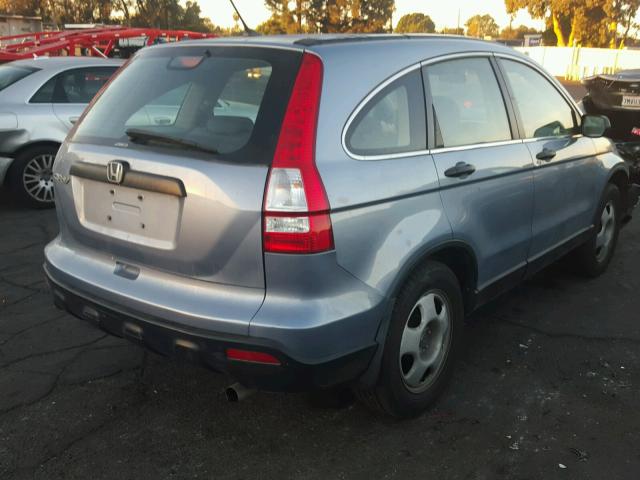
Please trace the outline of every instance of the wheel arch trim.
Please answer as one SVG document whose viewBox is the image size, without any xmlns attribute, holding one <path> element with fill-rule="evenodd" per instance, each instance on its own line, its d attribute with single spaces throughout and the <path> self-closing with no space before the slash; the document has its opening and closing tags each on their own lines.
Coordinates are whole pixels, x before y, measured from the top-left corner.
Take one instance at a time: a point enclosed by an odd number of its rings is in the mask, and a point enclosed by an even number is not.
<svg viewBox="0 0 640 480">
<path fill-rule="evenodd" d="M 375 385 L 379 374 L 391 316 L 396 298 L 401 288 L 413 272 L 423 264 L 430 260 L 440 261 L 437 256 L 448 249 L 462 249 L 468 254 L 474 268 L 474 276 L 472 282 L 473 287 L 468 299 L 463 290 L 463 295 L 465 302 L 465 314 L 469 305 L 472 309 L 478 275 L 478 266 L 477 257 L 473 249 L 468 243 L 458 239 L 451 239 L 434 245 L 430 245 L 416 252 L 399 268 L 399 272 L 394 280 L 387 296 L 387 304 L 375 337 L 378 347 L 372 359 L 368 368 L 358 381 L 361 386 L 370 387 Z"/>
</svg>

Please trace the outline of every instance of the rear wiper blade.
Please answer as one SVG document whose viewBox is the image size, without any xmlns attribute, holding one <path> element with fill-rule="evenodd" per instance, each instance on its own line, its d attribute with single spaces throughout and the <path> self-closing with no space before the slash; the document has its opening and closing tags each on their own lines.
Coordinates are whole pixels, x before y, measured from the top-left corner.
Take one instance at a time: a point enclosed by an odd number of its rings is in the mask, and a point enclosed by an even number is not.
<svg viewBox="0 0 640 480">
<path fill-rule="evenodd" d="M 132 128 L 125 131 L 126 135 L 133 141 L 139 140 L 144 141 L 149 141 L 160 142 L 173 145 L 180 146 L 207 153 L 214 154 L 219 154 L 219 151 L 213 148 L 202 145 L 196 142 L 152 132 L 145 130 Z"/>
</svg>

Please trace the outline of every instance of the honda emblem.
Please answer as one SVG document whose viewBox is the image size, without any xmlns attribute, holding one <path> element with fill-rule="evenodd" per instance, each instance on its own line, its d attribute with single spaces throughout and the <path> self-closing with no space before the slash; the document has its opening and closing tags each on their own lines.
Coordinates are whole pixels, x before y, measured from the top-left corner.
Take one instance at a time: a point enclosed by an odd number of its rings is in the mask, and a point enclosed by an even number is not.
<svg viewBox="0 0 640 480">
<path fill-rule="evenodd" d="M 111 183 L 118 184 L 122 183 L 124 177 L 125 171 L 125 166 L 123 162 L 117 161 L 110 161 L 107 165 L 107 180 Z"/>
</svg>

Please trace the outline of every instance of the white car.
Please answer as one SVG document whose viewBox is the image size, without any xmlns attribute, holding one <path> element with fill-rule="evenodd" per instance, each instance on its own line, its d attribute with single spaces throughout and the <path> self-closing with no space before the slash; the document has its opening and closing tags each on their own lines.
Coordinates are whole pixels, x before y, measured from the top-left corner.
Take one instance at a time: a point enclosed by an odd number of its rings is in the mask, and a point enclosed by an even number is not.
<svg viewBox="0 0 640 480">
<path fill-rule="evenodd" d="M 42 57 L 35 59 L 18 61 L 0 65 L 0 184 L 9 188 L 23 203 L 38 208 L 45 208 L 54 206 L 54 195 L 52 177 L 52 165 L 59 147 L 72 127 L 93 97 L 124 61 L 89 57 Z"/>
</svg>

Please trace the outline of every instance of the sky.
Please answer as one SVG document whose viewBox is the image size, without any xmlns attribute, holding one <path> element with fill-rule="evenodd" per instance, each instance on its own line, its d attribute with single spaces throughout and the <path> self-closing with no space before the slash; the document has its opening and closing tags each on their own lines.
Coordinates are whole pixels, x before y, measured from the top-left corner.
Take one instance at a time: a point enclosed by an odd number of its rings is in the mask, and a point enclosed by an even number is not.
<svg viewBox="0 0 640 480">
<path fill-rule="evenodd" d="M 395 25 L 402 15 L 417 12 L 428 14 L 434 21 L 438 30 L 444 27 L 456 27 L 458 19 L 458 12 L 460 12 L 460 25 L 463 26 L 467 19 L 476 14 L 491 14 L 502 28 L 509 25 L 510 17 L 506 12 L 504 0 L 396 0 L 396 9 L 393 20 Z M 233 11 L 229 0 L 198 0 L 204 15 L 210 17 L 213 23 L 225 27 L 233 26 Z M 263 0 L 234 0 L 236 5 L 249 27 L 254 28 L 269 17 L 269 11 L 265 8 Z M 513 23 L 514 27 L 523 24 L 541 29 L 544 22 L 531 19 L 526 10 L 518 13 Z"/>
</svg>

